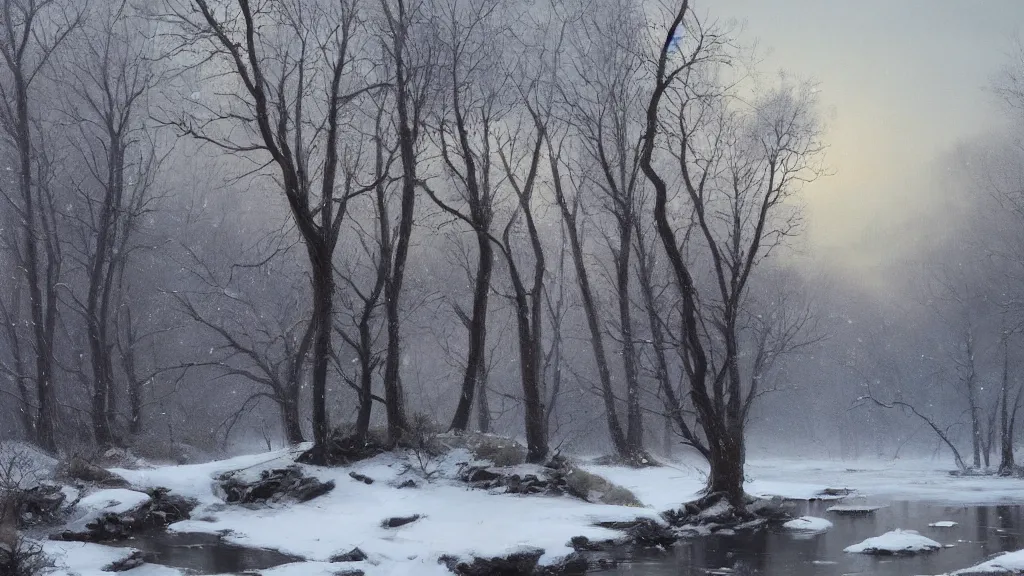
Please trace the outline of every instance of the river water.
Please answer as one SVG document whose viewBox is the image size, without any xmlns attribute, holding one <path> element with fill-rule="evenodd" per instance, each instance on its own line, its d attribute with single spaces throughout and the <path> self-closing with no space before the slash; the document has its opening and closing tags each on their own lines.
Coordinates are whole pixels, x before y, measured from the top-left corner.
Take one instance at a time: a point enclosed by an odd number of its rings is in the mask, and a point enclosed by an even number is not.
<svg viewBox="0 0 1024 576">
<path fill-rule="evenodd" d="M 789 576 L 835 576 L 859 574 L 882 576 L 936 575 L 975 565 L 999 553 L 1024 548 L 1024 509 L 1020 506 L 957 506 L 908 502 L 894 502 L 869 515 L 842 515 L 826 512 L 831 502 L 797 503 L 794 511 L 799 515 L 825 517 L 835 525 L 822 534 L 804 535 L 781 529 L 729 536 L 714 536 L 684 540 L 667 552 L 647 551 L 622 552 L 617 559 L 625 561 L 614 568 L 600 571 L 604 575 L 694 576 L 711 574 Z M 936 552 L 909 557 L 876 557 L 842 552 L 845 547 L 898 528 L 915 530 L 949 547 Z M 928 524 L 944 520 L 958 522 L 953 528 L 931 528 Z"/>
</svg>

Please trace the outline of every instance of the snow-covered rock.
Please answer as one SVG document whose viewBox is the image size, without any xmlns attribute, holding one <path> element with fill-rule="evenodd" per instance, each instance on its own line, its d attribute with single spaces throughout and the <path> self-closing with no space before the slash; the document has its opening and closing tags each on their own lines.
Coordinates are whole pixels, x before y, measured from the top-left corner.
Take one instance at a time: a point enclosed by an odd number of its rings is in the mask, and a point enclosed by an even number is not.
<svg viewBox="0 0 1024 576">
<path fill-rule="evenodd" d="M 151 497 L 145 493 L 127 489 L 108 489 L 98 491 L 82 498 L 78 504 L 78 508 L 88 511 L 99 511 L 105 513 L 121 514 L 138 508 L 150 501 Z"/>
<path fill-rule="evenodd" d="M 953 521 L 939 521 L 937 522 L 931 523 L 927 526 L 934 528 L 949 528 L 954 527 L 958 525 L 958 523 Z"/>
<path fill-rule="evenodd" d="M 83 514 L 68 524 L 68 530 L 75 532 L 83 532 L 87 530 L 87 525 L 91 524 L 100 518 L 108 514 L 123 514 L 137 509 L 150 502 L 151 498 L 148 494 L 131 490 L 118 488 L 101 490 L 82 498 L 75 508 Z"/>
<path fill-rule="evenodd" d="M 909 555 L 937 550 L 943 547 L 940 543 L 921 535 L 917 531 L 897 529 L 875 537 L 869 538 L 860 543 L 848 547 L 843 550 L 848 553 L 857 553 L 879 555 Z"/>
<path fill-rule="evenodd" d="M 805 516 L 786 522 L 783 527 L 790 530 L 805 532 L 824 532 L 833 526 L 833 523 L 823 518 L 808 516 Z"/>
<path fill-rule="evenodd" d="M 1024 550 L 1005 553 L 985 562 L 972 567 L 954 572 L 952 576 L 969 576 L 995 574 L 1024 574 Z"/>
</svg>

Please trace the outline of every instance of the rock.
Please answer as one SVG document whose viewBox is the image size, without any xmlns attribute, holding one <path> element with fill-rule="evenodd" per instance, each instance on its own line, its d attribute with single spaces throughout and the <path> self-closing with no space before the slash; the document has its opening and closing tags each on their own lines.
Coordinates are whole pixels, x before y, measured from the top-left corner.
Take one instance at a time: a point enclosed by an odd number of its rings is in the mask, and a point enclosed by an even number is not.
<svg viewBox="0 0 1024 576">
<path fill-rule="evenodd" d="M 408 479 L 401 483 L 396 486 L 398 489 L 409 488 L 419 488 L 418 484 L 412 479 Z"/>
<path fill-rule="evenodd" d="M 486 482 L 496 480 L 501 477 L 499 473 L 483 468 L 472 468 L 466 477 L 466 481 L 471 483 L 482 482 Z"/>
<path fill-rule="evenodd" d="M 632 521 L 622 522 L 604 522 L 596 524 L 601 527 L 624 532 L 632 543 L 638 546 L 645 547 L 669 547 L 677 541 L 677 537 L 669 527 L 648 518 L 641 518 Z"/>
<path fill-rule="evenodd" d="M 468 561 L 448 556 L 443 556 L 439 559 L 439 563 L 445 564 L 449 570 L 461 576 L 543 576 L 584 575 L 587 570 L 587 560 L 578 554 L 572 554 L 558 564 L 550 566 L 539 566 L 538 562 L 544 551 L 538 548 L 532 548 L 503 557 L 482 558 L 476 557 Z"/>
<path fill-rule="evenodd" d="M 394 517 L 385 519 L 381 525 L 384 528 L 397 528 L 419 520 L 422 516 L 418 514 L 404 517 Z"/>
<path fill-rule="evenodd" d="M 670 528 L 655 521 L 650 519 L 639 519 L 635 525 L 626 531 L 631 540 L 638 546 L 647 547 L 670 547 L 678 540 Z"/>
<path fill-rule="evenodd" d="M 265 470 L 261 472 L 259 479 L 251 482 L 246 482 L 236 477 L 234 473 L 229 472 L 219 477 L 220 486 L 224 493 L 224 500 L 229 503 L 250 504 L 273 502 L 290 499 L 300 502 L 306 502 L 329 492 L 336 486 L 333 481 L 323 482 L 314 477 L 306 476 L 298 466 L 290 466 L 283 469 Z"/>
<path fill-rule="evenodd" d="M 141 551 L 135 550 L 130 556 L 114 562 L 102 568 L 103 572 L 123 572 L 131 570 L 140 566 L 146 562 Z"/>
<path fill-rule="evenodd" d="M 131 484 L 122 477 L 101 467 L 91 463 L 78 456 L 73 456 L 70 461 L 67 467 L 66 473 L 69 478 L 98 484 L 107 487 L 115 487 L 126 488 Z"/>
<path fill-rule="evenodd" d="M 577 552 L 586 552 L 602 551 L 615 544 L 613 541 L 595 542 L 584 536 L 576 536 L 571 539 L 569 544 Z"/>
<path fill-rule="evenodd" d="M 355 480 L 362 482 L 368 485 L 373 484 L 374 480 L 371 478 L 362 474 L 353 471 L 349 472 L 349 476 Z"/>
<path fill-rule="evenodd" d="M 13 498 L 16 516 L 20 528 L 39 525 L 53 524 L 63 519 L 66 496 L 61 486 L 41 484 L 25 490 L 14 491 Z"/>
<path fill-rule="evenodd" d="M 461 576 L 531 576 L 537 573 L 538 562 L 544 551 L 540 549 L 532 549 L 515 553 L 507 557 L 479 558 L 474 558 L 469 563 L 450 557 L 444 556 L 438 561 L 445 564 L 449 570 Z"/>
<path fill-rule="evenodd" d="M 333 563 L 338 562 L 359 562 L 367 560 L 367 555 L 360 549 L 357 547 L 346 553 L 333 556 L 328 560 Z"/>
</svg>

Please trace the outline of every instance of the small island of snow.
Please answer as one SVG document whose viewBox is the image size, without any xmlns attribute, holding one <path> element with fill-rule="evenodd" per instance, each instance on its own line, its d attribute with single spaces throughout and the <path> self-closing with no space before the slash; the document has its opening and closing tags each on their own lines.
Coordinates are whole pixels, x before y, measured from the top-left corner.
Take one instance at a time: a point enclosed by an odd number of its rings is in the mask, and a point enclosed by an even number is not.
<svg viewBox="0 0 1024 576">
<path fill-rule="evenodd" d="M 848 553 L 857 553 L 879 555 L 909 555 L 937 550 L 943 546 L 939 543 L 921 535 L 917 531 L 897 529 L 876 537 L 869 538 L 860 543 L 847 547 L 844 551 Z"/>
<path fill-rule="evenodd" d="M 823 532 L 832 527 L 833 523 L 823 518 L 808 516 L 804 516 L 787 522 L 782 526 L 787 529 L 804 532 Z"/>
</svg>

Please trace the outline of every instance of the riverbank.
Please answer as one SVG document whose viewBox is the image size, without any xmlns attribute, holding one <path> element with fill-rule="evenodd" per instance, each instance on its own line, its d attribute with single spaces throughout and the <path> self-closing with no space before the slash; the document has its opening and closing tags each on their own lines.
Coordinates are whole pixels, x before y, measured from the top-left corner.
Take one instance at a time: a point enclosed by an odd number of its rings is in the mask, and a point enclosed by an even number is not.
<svg viewBox="0 0 1024 576">
<path fill-rule="evenodd" d="M 282 501 L 258 504 L 227 504 L 219 478 L 227 472 L 243 478 L 259 478 L 262 473 L 292 465 L 301 447 L 201 464 L 111 470 L 126 479 L 135 491 L 159 488 L 198 502 L 189 519 L 169 525 L 169 532 L 218 535 L 228 544 L 257 549 L 272 549 L 297 560 L 259 572 L 265 576 L 308 575 L 363 572 L 366 576 L 451 574 L 449 567 L 492 558 L 524 557 L 542 567 L 559 567 L 575 557 L 579 542 L 623 541 L 627 535 L 619 528 L 641 521 L 665 525 L 660 513 L 697 497 L 703 485 L 705 469 L 692 460 L 639 469 L 581 463 L 580 468 L 631 492 L 638 501 L 626 506 L 591 502 L 569 495 L 511 493 L 506 485 L 484 489 L 466 484 L 465 471 L 473 465 L 474 455 L 461 447 L 429 459 L 415 452 L 385 453 L 343 468 L 298 467 L 307 476 L 335 486 L 330 491 L 305 502 Z M 845 498 L 853 502 L 908 500 L 955 504 L 1018 504 L 1024 501 L 1024 479 L 990 477 L 953 477 L 941 462 L 914 460 L 845 462 L 820 460 L 750 459 L 747 488 L 752 495 L 800 500 Z M 45 549 L 58 565 L 52 576 L 101 576 L 109 564 L 131 553 L 129 549 L 92 544 L 46 542 Z M 132 576 L 164 576 L 184 574 L 184 570 L 147 563 L 122 573 Z M 508 470 L 518 479 L 543 476 L 544 471 L 530 465 L 516 465 Z"/>
</svg>

